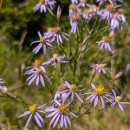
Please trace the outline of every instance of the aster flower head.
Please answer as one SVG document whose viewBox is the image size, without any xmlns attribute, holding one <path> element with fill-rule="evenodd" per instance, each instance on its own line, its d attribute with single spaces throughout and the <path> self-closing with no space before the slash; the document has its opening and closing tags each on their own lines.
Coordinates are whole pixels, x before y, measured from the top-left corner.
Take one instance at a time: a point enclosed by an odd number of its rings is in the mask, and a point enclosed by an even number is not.
<svg viewBox="0 0 130 130">
<path fill-rule="evenodd" d="M 36 122 L 39 127 L 43 127 L 42 126 L 44 122 L 43 118 L 42 117 L 39 113 L 39 112 L 44 114 L 45 112 L 42 110 L 40 110 L 42 107 L 46 105 L 46 104 L 43 105 L 37 108 L 36 104 L 33 105 L 28 107 L 30 108 L 27 108 L 30 110 L 26 111 L 22 114 L 17 117 L 19 118 L 29 115 L 29 117 L 25 125 L 25 128 L 28 126 L 32 118 L 34 117 L 34 118 Z"/>
<path fill-rule="evenodd" d="M 30 75 L 27 79 L 26 81 L 28 82 L 28 85 L 31 85 L 33 81 L 36 81 L 36 86 L 38 86 L 41 81 L 42 86 L 45 87 L 45 83 L 44 78 L 46 77 L 49 81 L 49 79 L 46 75 L 46 71 L 44 67 L 42 66 L 44 65 L 39 65 L 41 66 L 33 66 L 26 68 L 28 69 L 26 73 L 25 71 L 25 74 Z"/>
<path fill-rule="evenodd" d="M 70 19 L 71 29 L 70 33 L 75 34 L 80 20 L 80 14 L 78 13 L 74 13 L 70 15 Z"/>
<path fill-rule="evenodd" d="M 56 54 L 53 54 L 53 57 L 51 58 L 47 61 L 42 64 L 44 64 L 49 65 L 47 64 L 56 65 L 58 63 L 65 63 L 69 62 L 64 60 L 65 56 L 60 55 Z"/>
<path fill-rule="evenodd" d="M 116 7 L 112 4 L 108 4 L 110 5 L 107 5 L 106 9 L 102 10 L 101 13 L 102 11 L 101 20 L 107 19 L 109 26 L 111 21 Z"/>
<path fill-rule="evenodd" d="M 114 95 L 114 99 L 112 99 L 111 107 L 112 106 L 118 105 L 121 111 L 125 111 L 124 110 L 122 105 L 126 104 L 130 104 L 130 102 L 123 102 L 119 101 L 123 98 L 124 93 L 123 93 L 119 96 L 117 96 L 115 91 L 114 90 L 113 88 L 112 91 Z"/>
<path fill-rule="evenodd" d="M 68 128 L 68 126 L 71 126 L 71 122 L 68 116 L 69 115 L 73 116 L 73 117 L 77 118 L 77 116 L 73 113 L 69 111 L 69 104 L 66 105 L 64 102 L 61 102 L 55 101 L 55 105 L 54 105 L 50 107 L 45 109 L 45 111 L 46 113 L 51 112 L 51 114 L 47 115 L 46 118 L 52 118 L 49 124 L 50 125 L 54 128 L 58 123 L 59 121 L 60 125 L 60 129 L 61 128 L 63 127 Z"/>
<path fill-rule="evenodd" d="M 0 77 L 0 91 L 2 91 L 7 92 L 8 90 L 8 88 L 2 84 L 6 82 L 2 80 L 4 79 L 1 79 Z"/>
<path fill-rule="evenodd" d="M 49 41 L 46 37 L 42 36 L 40 32 L 38 30 L 39 40 L 35 41 L 31 43 L 31 46 L 35 44 L 37 44 L 37 45 L 33 50 L 33 51 L 36 55 L 40 50 L 41 48 L 43 50 L 43 54 L 46 55 L 47 50 L 46 52 L 47 46 L 52 46 L 50 43 L 50 39 Z"/>
<path fill-rule="evenodd" d="M 102 48 L 109 50 L 111 53 L 112 50 L 110 44 L 111 44 L 115 43 L 111 41 L 110 37 L 106 36 L 105 35 L 102 39 L 102 40 L 96 42 L 100 47 L 100 49 L 104 49 Z"/>
<path fill-rule="evenodd" d="M 80 13 L 81 12 L 78 6 L 79 5 L 74 4 L 70 4 L 69 7 L 69 16 L 71 16 L 71 14 L 76 13 Z"/>
<path fill-rule="evenodd" d="M 70 35 L 64 32 L 62 32 L 62 28 L 60 27 L 55 27 L 51 29 L 46 33 L 45 32 L 45 37 L 48 38 L 50 38 L 51 42 L 52 42 L 56 41 L 58 45 L 62 43 L 63 43 L 62 37 L 68 41 L 68 38 L 66 37 L 70 37 L 68 36 Z"/>
<path fill-rule="evenodd" d="M 104 99 L 108 101 L 108 102 L 112 102 L 111 101 L 109 98 L 111 97 L 110 93 L 106 92 L 106 90 L 104 86 L 102 85 L 95 86 L 92 82 L 91 85 L 92 89 L 93 87 L 93 91 L 91 92 L 89 92 L 82 95 L 88 95 L 90 96 L 86 97 L 85 101 L 86 100 L 90 99 L 90 103 L 94 102 L 92 103 L 94 103 L 94 107 L 96 107 L 99 101 L 100 100 L 102 104 L 102 109 L 106 108 L 105 107 L 105 104 Z"/>
<path fill-rule="evenodd" d="M 67 88 L 65 91 L 66 94 L 64 95 L 64 99 L 67 99 L 70 95 L 70 103 L 73 103 L 75 97 L 75 95 L 82 104 L 83 102 L 83 100 L 82 99 L 77 92 L 76 88 L 77 90 L 77 86 L 74 84 L 70 84 L 66 81 L 65 80 L 65 85 Z"/>
<path fill-rule="evenodd" d="M 107 73 L 105 72 L 109 72 L 111 75 L 111 70 L 108 68 L 104 66 L 108 65 L 105 63 L 106 64 L 101 63 L 103 64 L 94 64 L 91 66 L 93 70 L 93 71 L 96 75 L 96 72 L 98 74 L 102 72 L 105 74 Z"/>
<path fill-rule="evenodd" d="M 56 2 L 55 0 L 39 0 L 39 3 L 37 4 L 36 5 L 33 10 L 34 10 L 35 13 L 37 10 L 41 10 L 40 11 L 42 14 L 44 12 L 45 14 L 48 10 L 51 14 L 52 13 L 51 10 L 52 10 L 54 5 Z"/>
</svg>

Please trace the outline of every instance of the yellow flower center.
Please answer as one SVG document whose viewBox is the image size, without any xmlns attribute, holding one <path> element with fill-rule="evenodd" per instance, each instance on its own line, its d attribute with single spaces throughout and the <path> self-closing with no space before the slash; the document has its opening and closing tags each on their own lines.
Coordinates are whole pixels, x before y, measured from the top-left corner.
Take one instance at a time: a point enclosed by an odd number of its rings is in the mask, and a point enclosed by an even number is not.
<svg viewBox="0 0 130 130">
<path fill-rule="evenodd" d="M 100 68 L 104 68 L 105 66 L 105 64 L 100 64 L 100 66 L 99 64 Z"/>
<path fill-rule="evenodd" d="M 42 44 L 45 40 L 43 37 L 39 39 L 39 40 Z"/>
<path fill-rule="evenodd" d="M 73 13 L 70 17 L 71 20 L 74 21 L 78 21 L 80 19 L 80 15 L 77 13 Z"/>
<path fill-rule="evenodd" d="M 70 92 L 72 92 L 76 87 L 76 85 L 72 84 L 70 86 Z"/>
<path fill-rule="evenodd" d="M 38 59 L 36 59 L 33 63 L 34 66 L 39 66 L 41 63 L 42 62 Z"/>
<path fill-rule="evenodd" d="M 40 3 L 44 3 L 46 1 L 44 0 L 39 0 Z"/>
<path fill-rule="evenodd" d="M 119 102 L 121 99 L 121 97 L 120 96 L 116 96 L 115 101 L 115 102 Z"/>
<path fill-rule="evenodd" d="M 110 41 L 110 38 L 108 36 L 104 36 L 103 39 L 103 41 L 108 42 Z"/>
<path fill-rule="evenodd" d="M 114 11 L 115 10 L 115 6 L 113 4 L 109 4 L 108 6 L 107 4 L 107 9 L 111 11 Z"/>
<path fill-rule="evenodd" d="M 105 91 L 105 90 L 104 86 L 100 85 L 96 87 L 96 90 L 95 90 L 98 95 L 102 95 Z"/>
<path fill-rule="evenodd" d="M 56 59 L 58 56 L 58 54 L 53 54 L 53 58 Z"/>
<path fill-rule="evenodd" d="M 59 107 L 60 114 L 61 113 L 66 113 L 68 109 L 67 108 L 65 104 L 61 104 Z"/>
<path fill-rule="evenodd" d="M 37 68 L 36 71 L 37 73 L 41 73 L 42 71 L 42 69 L 41 68 Z"/>
<path fill-rule="evenodd" d="M 47 30 L 48 32 L 52 30 L 54 28 L 48 27 Z"/>
<path fill-rule="evenodd" d="M 61 27 L 55 27 L 54 30 L 56 34 L 57 32 L 57 34 L 61 32 Z"/>
<path fill-rule="evenodd" d="M 31 106 L 29 106 L 29 110 L 33 115 L 35 113 L 36 109 L 36 104 L 35 104 Z"/>
</svg>

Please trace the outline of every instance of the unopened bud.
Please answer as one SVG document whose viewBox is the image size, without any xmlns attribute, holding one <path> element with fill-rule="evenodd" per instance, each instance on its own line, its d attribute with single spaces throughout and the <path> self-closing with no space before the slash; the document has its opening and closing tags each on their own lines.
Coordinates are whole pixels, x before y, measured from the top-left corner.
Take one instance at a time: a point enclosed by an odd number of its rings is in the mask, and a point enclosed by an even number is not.
<svg viewBox="0 0 130 130">
<path fill-rule="evenodd" d="M 58 6 L 57 11 L 57 19 L 59 20 L 61 16 L 61 8 L 62 7 Z"/>
<path fill-rule="evenodd" d="M 119 73 L 115 75 L 114 79 L 117 79 L 122 76 L 122 74 L 124 73 L 120 72 Z"/>
</svg>

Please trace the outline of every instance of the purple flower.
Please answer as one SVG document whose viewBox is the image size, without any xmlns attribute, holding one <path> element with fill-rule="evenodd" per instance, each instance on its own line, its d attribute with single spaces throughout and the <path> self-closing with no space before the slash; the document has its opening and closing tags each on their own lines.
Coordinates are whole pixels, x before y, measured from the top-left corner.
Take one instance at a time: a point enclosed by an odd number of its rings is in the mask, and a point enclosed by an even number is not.
<svg viewBox="0 0 130 130">
<path fill-rule="evenodd" d="M 114 95 L 114 101 L 112 98 L 113 102 L 112 101 L 111 106 L 115 106 L 117 103 L 121 111 L 124 111 L 123 107 L 121 106 L 125 104 L 130 104 L 130 102 L 120 102 L 120 101 L 123 97 L 124 93 L 123 93 L 119 96 L 117 96 L 115 91 L 112 89 L 112 91 Z"/>
<path fill-rule="evenodd" d="M 52 42 L 56 41 L 58 45 L 61 43 L 63 43 L 62 37 L 68 41 L 68 39 L 69 38 L 65 37 L 70 35 L 61 31 L 61 27 L 53 27 L 55 28 L 51 28 L 46 34 L 45 32 L 45 37 L 48 38 L 49 38 L 51 39 L 51 43 Z"/>
<path fill-rule="evenodd" d="M 39 84 L 40 81 L 43 87 L 45 86 L 44 78 L 42 77 L 46 77 L 49 81 L 49 79 L 46 75 L 46 71 L 44 67 L 42 66 L 44 65 L 39 65 L 41 66 L 35 64 L 39 64 L 39 62 L 35 61 L 34 64 L 36 65 L 27 68 L 28 69 L 29 69 L 25 74 L 31 75 L 27 78 L 26 82 L 27 81 L 28 81 L 28 85 L 32 84 L 33 81 L 36 80 L 36 86 L 40 85 Z"/>
<path fill-rule="evenodd" d="M 0 91 L 2 91 L 7 92 L 8 90 L 9 89 L 5 86 L 3 86 L 3 83 L 6 81 L 2 81 L 4 80 L 0 78 Z"/>
<path fill-rule="evenodd" d="M 112 101 L 108 98 L 111 97 L 110 93 L 106 92 L 105 87 L 102 85 L 100 85 L 96 87 L 95 86 L 92 82 L 91 85 L 92 89 L 93 87 L 93 91 L 92 92 L 88 92 L 82 95 L 87 95 L 85 94 L 89 95 L 91 96 L 89 96 L 84 100 L 86 100 L 90 99 L 90 103 L 94 102 L 92 103 L 94 103 L 94 107 L 96 107 L 99 101 L 100 100 L 102 104 L 102 109 L 106 108 L 105 107 L 105 104 L 104 99 L 105 99 L 109 102 L 110 102 Z"/>
<path fill-rule="evenodd" d="M 69 16 L 70 16 L 74 13 L 79 13 L 79 15 L 81 11 L 80 10 L 76 4 L 70 4 L 69 7 Z"/>
<path fill-rule="evenodd" d="M 102 13 L 101 17 L 102 15 L 101 20 L 107 19 L 108 21 L 109 26 L 113 16 L 113 14 L 115 10 L 115 6 L 113 4 L 109 4 L 106 9 L 105 9 L 101 11 Z"/>
<path fill-rule="evenodd" d="M 34 10 L 35 13 L 37 10 L 40 10 L 41 14 L 43 11 L 45 14 L 48 10 L 51 14 L 52 13 L 51 10 L 52 10 L 54 5 L 56 2 L 55 0 L 39 0 L 39 3 L 37 4 L 36 5 L 33 10 Z"/>
<path fill-rule="evenodd" d="M 33 51 L 36 55 L 40 50 L 42 47 L 43 51 L 43 53 L 45 56 L 47 51 L 46 50 L 47 46 L 52 46 L 50 43 L 50 39 L 49 41 L 46 37 L 42 36 L 40 32 L 38 30 L 39 40 L 35 41 L 31 43 L 31 47 L 33 44 L 38 44 L 33 50 Z"/>
<path fill-rule="evenodd" d="M 62 56 L 57 54 L 53 54 L 53 58 L 51 58 L 47 61 L 42 64 L 46 64 L 44 65 L 48 64 L 46 65 L 50 64 L 54 65 L 58 63 L 65 63 L 69 62 L 64 60 L 65 56 Z"/>
<path fill-rule="evenodd" d="M 48 118 L 52 118 L 49 124 L 50 125 L 54 128 L 54 126 L 55 128 L 59 120 L 60 124 L 60 128 L 64 127 L 67 128 L 68 128 L 68 125 L 71 126 L 71 122 L 68 116 L 68 114 L 77 118 L 77 117 L 74 113 L 70 112 L 68 107 L 69 105 L 70 104 L 65 105 L 64 102 L 61 103 L 57 101 L 55 101 L 56 104 L 55 105 L 45 109 L 46 114 L 47 112 L 51 112 L 52 113 L 45 117 Z"/>
<path fill-rule="evenodd" d="M 100 49 L 103 49 L 104 48 L 110 51 L 111 53 L 112 50 L 110 46 L 110 43 L 114 43 L 115 42 L 111 42 L 109 37 L 108 36 L 104 36 L 102 40 L 100 41 L 95 42 L 99 45 L 100 45 Z"/>
<path fill-rule="evenodd" d="M 105 67 L 107 64 L 94 64 L 90 67 L 92 67 L 94 73 L 98 73 L 98 74 L 102 72 L 105 74 L 106 74 L 107 70 L 111 75 L 111 70 L 110 69 Z"/>
<path fill-rule="evenodd" d="M 83 101 L 79 95 L 77 94 L 76 89 L 77 88 L 75 84 L 70 84 L 66 81 L 65 80 L 65 85 L 67 88 L 64 92 L 66 93 L 63 98 L 65 99 L 69 97 L 69 95 L 71 99 L 70 103 L 73 103 L 75 95 L 82 104 L 83 102 Z"/>
<path fill-rule="evenodd" d="M 78 13 L 74 13 L 70 15 L 70 19 L 71 29 L 70 33 L 71 33 L 75 34 L 80 20 L 80 14 Z"/>
<path fill-rule="evenodd" d="M 109 0 L 110 3 L 116 5 L 117 3 L 115 2 L 122 2 L 122 0 Z M 98 1 L 100 5 L 104 3 L 106 0 L 96 0 L 97 3 Z"/>
<path fill-rule="evenodd" d="M 39 110 L 44 106 L 45 106 L 45 104 L 37 108 L 36 109 L 36 104 L 35 104 L 31 106 L 29 106 L 29 110 L 24 112 L 24 113 L 17 117 L 19 118 L 29 115 L 29 117 L 25 125 L 25 129 L 27 127 L 30 122 L 32 118 L 33 116 L 36 122 L 39 127 L 42 127 L 42 125 L 44 122 L 43 118 L 42 117 L 38 112 L 45 113 L 43 110 Z"/>
</svg>

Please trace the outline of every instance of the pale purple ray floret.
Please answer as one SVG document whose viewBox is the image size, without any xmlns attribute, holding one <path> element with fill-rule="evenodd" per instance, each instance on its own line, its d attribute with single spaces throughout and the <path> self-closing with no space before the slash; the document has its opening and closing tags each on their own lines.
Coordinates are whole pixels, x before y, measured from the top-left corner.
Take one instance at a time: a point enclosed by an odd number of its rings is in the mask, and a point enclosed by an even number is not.
<svg viewBox="0 0 130 130">
<path fill-rule="evenodd" d="M 52 113 L 45 117 L 48 118 L 52 118 L 49 124 L 50 125 L 54 128 L 58 123 L 59 121 L 60 125 L 60 128 L 65 127 L 67 130 L 68 126 L 71 126 L 71 122 L 68 115 L 70 115 L 76 118 L 78 117 L 74 114 L 75 113 L 70 112 L 68 106 L 70 105 L 68 102 L 67 106 L 63 101 L 62 103 L 57 101 L 55 101 L 55 105 L 54 105 L 50 107 L 45 109 L 46 114 L 47 113 L 49 112 Z"/>
<path fill-rule="evenodd" d="M 119 2 L 123 2 L 123 0 L 109 0 L 110 3 L 116 5 L 118 1 Z M 98 1 L 100 5 L 104 3 L 106 0 L 96 0 L 97 3 Z"/>
<path fill-rule="evenodd" d="M 114 95 L 114 99 L 112 99 L 111 107 L 112 106 L 118 105 L 121 111 L 125 111 L 124 110 L 122 105 L 125 105 L 130 104 L 130 102 L 123 102 L 119 101 L 123 98 L 124 93 L 123 93 L 119 96 L 117 96 L 115 90 L 113 88 L 112 91 Z"/>
<path fill-rule="evenodd" d="M 25 128 L 28 127 L 29 124 L 32 118 L 34 117 L 34 118 L 36 122 L 39 127 L 43 127 L 42 126 L 44 122 L 43 118 L 42 117 L 39 113 L 39 112 L 43 114 L 46 113 L 42 110 L 39 110 L 47 104 L 45 104 L 37 108 L 36 105 L 37 104 L 33 104 L 35 105 L 29 106 L 29 110 L 24 112 L 24 113 L 18 116 L 18 118 L 19 118 L 29 115 L 29 117 L 25 125 Z"/>
<path fill-rule="evenodd" d="M 46 65 L 51 64 L 52 66 L 57 64 L 58 63 L 67 63 L 69 61 L 64 60 L 65 58 L 66 57 L 61 55 L 55 54 L 52 55 L 54 56 L 47 61 L 42 64 Z"/>
<path fill-rule="evenodd" d="M 111 39 L 107 36 L 104 36 L 102 40 L 96 42 L 100 47 L 100 49 L 106 49 L 110 51 L 111 53 L 112 50 L 110 44 L 111 44 L 115 43 L 109 40 Z"/>
<path fill-rule="evenodd" d="M 65 80 L 65 85 L 67 88 L 64 92 L 66 93 L 63 98 L 65 99 L 69 97 L 70 95 L 70 103 L 73 103 L 75 97 L 75 95 L 82 104 L 83 102 L 82 98 L 78 95 L 78 94 L 76 90 L 77 86 L 74 84 L 70 84 L 66 81 Z"/>
<path fill-rule="evenodd" d="M 78 0 L 71 0 L 72 3 L 78 4 Z"/>
<path fill-rule="evenodd" d="M 111 69 L 104 66 L 108 65 L 106 64 L 95 64 L 91 65 L 92 68 L 94 73 L 100 74 L 102 71 L 105 75 L 107 71 L 108 72 L 111 74 L 112 74 L 111 71 Z"/>
<path fill-rule="evenodd" d="M 47 47 L 48 46 L 52 46 L 50 43 L 50 39 L 49 41 L 46 37 L 42 36 L 40 32 L 38 30 L 39 40 L 35 41 L 31 43 L 31 46 L 35 44 L 37 44 L 37 45 L 33 50 L 33 51 L 36 55 L 40 50 L 41 48 L 43 50 L 43 54 L 46 55 L 47 49 L 46 51 Z"/>
<path fill-rule="evenodd" d="M 110 101 L 112 100 L 108 99 L 112 97 L 110 93 L 106 92 L 105 87 L 102 85 L 97 86 L 97 88 L 92 82 L 91 85 L 92 89 L 93 87 L 93 91 L 92 92 L 88 92 L 82 95 L 90 95 L 88 96 L 87 96 L 85 100 L 86 100 L 90 99 L 90 103 L 94 102 L 92 103 L 94 103 L 94 107 L 96 107 L 98 105 L 99 101 L 100 100 L 102 104 L 102 109 L 106 108 L 105 107 L 105 103 L 104 99 L 110 103 L 112 102 Z"/>
<path fill-rule="evenodd" d="M 45 87 L 45 83 L 44 78 L 46 77 L 49 81 L 49 79 L 46 74 L 46 71 L 43 65 L 36 65 L 39 64 L 39 61 L 35 61 L 34 64 L 35 65 L 27 68 L 28 69 L 25 73 L 25 74 L 30 75 L 27 79 L 26 81 L 28 82 L 28 85 L 31 85 L 33 81 L 36 81 L 36 86 L 38 86 L 41 81 L 42 86 Z"/>
<path fill-rule="evenodd" d="M 52 42 L 56 41 L 58 45 L 61 43 L 63 43 L 62 37 L 68 41 L 68 38 L 66 37 L 70 37 L 68 36 L 70 35 L 64 32 L 62 32 L 61 27 L 56 27 L 49 29 L 49 31 L 45 33 L 45 37 L 50 39 L 51 43 Z"/>
<path fill-rule="evenodd" d="M 44 12 L 45 14 L 48 10 L 51 14 L 52 13 L 51 10 L 52 10 L 54 5 L 56 2 L 55 0 L 39 0 L 39 3 L 37 4 L 36 5 L 33 10 L 34 10 L 35 13 L 37 10 L 41 10 L 40 11 L 42 14 Z"/>
</svg>

